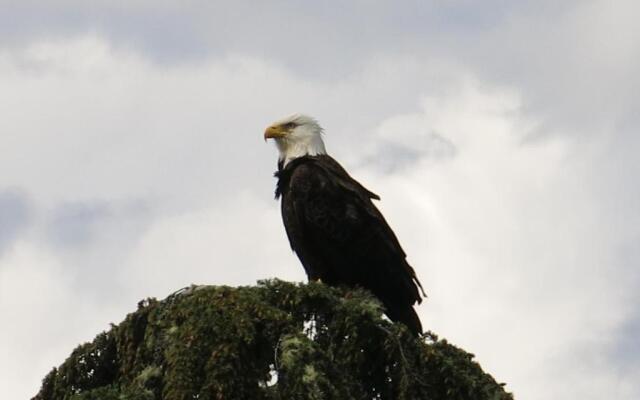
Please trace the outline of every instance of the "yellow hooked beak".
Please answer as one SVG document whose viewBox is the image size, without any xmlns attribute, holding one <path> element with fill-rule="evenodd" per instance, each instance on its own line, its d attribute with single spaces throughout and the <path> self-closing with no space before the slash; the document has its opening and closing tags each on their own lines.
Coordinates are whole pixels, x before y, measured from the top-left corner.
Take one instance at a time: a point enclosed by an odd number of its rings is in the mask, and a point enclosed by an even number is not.
<svg viewBox="0 0 640 400">
<path fill-rule="evenodd" d="M 265 131 L 264 136 L 264 140 L 270 139 L 270 138 L 274 139 L 281 138 L 285 136 L 286 136 L 287 132 L 282 126 L 269 126 Z"/>
</svg>

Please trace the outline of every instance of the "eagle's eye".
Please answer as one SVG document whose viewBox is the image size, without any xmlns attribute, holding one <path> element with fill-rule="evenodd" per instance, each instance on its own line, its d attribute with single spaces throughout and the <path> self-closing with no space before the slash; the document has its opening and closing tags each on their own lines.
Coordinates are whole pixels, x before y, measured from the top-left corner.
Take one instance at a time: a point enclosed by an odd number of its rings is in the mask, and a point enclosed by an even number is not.
<svg viewBox="0 0 640 400">
<path fill-rule="evenodd" d="M 284 128 L 288 130 L 295 128 L 297 125 L 297 124 L 293 122 L 289 122 L 284 125 Z"/>
</svg>

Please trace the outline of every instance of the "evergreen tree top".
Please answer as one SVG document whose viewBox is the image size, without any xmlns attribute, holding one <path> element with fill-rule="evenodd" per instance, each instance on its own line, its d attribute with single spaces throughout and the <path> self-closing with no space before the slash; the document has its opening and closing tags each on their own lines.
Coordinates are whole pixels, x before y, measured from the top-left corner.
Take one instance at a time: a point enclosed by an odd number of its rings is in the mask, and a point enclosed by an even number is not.
<svg viewBox="0 0 640 400">
<path fill-rule="evenodd" d="M 170 296 L 164 300 L 147 299 L 138 303 L 138 310 L 128 315 L 123 322 L 75 349 L 66 361 L 47 375 L 35 400 L 59 400 L 118 399 L 141 400 L 232 399 L 353 399 L 513 399 L 494 379 L 483 371 L 470 354 L 427 332 L 418 340 L 401 324 L 394 324 L 383 318 L 381 304 L 366 291 L 329 287 L 319 283 L 297 284 L 272 279 L 251 287 L 193 286 Z"/>
</svg>

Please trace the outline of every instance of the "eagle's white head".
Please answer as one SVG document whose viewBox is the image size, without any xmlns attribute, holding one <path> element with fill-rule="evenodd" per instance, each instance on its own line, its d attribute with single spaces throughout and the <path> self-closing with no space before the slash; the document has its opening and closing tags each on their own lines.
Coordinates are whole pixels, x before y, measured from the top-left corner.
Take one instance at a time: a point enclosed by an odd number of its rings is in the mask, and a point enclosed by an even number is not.
<svg viewBox="0 0 640 400">
<path fill-rule="evenodd" d="M 293 114 L 271 124 L 265 131 L 264 135 L 265 141 L 268 139 L 274 139 L 280 154 L 279 159 L 285 165 L 294 158 L 310 155 L 326 154 L 326 151 L 322 136 L 323 129 L 314 118 L 301 114 Z"/>
</svg>

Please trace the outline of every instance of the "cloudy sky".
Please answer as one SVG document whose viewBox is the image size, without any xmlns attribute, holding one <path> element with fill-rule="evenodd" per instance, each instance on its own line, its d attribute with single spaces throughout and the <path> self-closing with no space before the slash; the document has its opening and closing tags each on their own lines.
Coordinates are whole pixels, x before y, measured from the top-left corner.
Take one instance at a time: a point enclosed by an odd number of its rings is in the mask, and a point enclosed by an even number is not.
<svg viewBox="0 0 640 400">
<path fill-rule="evenodd" d="M 276 149 L 261 140 L 266 124 L 298 110 L 315 116 L 325 128 L 327 148 L 355 177 L 383 198 L 379 205 L 398 234 L 430 297 L 419 309 L 424 326 L 476 355 L 481 365 L 521 399 L 636 399 L 640 397 L 640 245 L 640 135 L 640 24 L 640 6 L 635 1 L 482 1 L 220 2 L 0 1 L 0 320 L 0 398 L 25 399 L 36 393 L 43 376 L 75 348 L 135 309 L 138 300 L 151 296 L 162 298 L 187 284 L 254 284 L 256 280 L 274 277 L 296 281 L 306 279 L 296 257 L 290 252 L 273 193 Z"/>
</svg>

